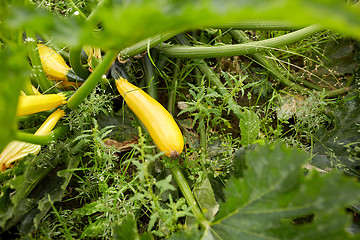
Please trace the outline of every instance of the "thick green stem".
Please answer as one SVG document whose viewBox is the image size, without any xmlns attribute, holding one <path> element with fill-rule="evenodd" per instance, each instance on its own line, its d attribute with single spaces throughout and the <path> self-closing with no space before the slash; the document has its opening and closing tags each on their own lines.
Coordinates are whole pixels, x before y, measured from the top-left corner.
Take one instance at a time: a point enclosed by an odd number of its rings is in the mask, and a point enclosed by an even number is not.
<svg viewBox="0 0 360 240">
<path fill-rule="evenodd" d="M 89 75 L 90 74 L 87 68 L 82 65 L 81 58 L 81 51 L 82 49 L 78 47 L 71 47 L 69 57 L 69 59 L 71 67 L 77 75 L 84 79 L 86 79 Z"/>
<path fill-rule="evenodd" d="M 268 30 L 266 31 L 273 30 L 280 30 L 285 31 L 296 30 L 300 28 L 302 28 L 290 23 L 282 20 L 254 20 L 252 21 L 231 22 L 225 24 L 221 24 L 216 26 L 210 26 L 213 28 L 227 28 L 245 30 Z"/>
<path fill-rule="evenodd" d="M 169 32 L 163 33 L 141 41 L 131 46 L 124 49 L 119 53 L 119 57 L 121 60 L 125 60 L 136 55 L 141 53 L 145 51 L 149 48 L 149 49 L 167 40 L 181 32 L 183 31 L 181 30 L 174 30 Z"/>
<path fill-rule="evenodd" d="M 188 205 L 190 206 L 193 213 L 195 217 L 200 223 L 204 228 L 207 228 L 209 224 L 200 208 L 199 207 L 195 199 L 187 182 L 184 176 L 181 171 L 178 167 L 171 167 L 170 170 L 174 179 L 178 185 Z"/>
<path fill-rule="evenodd" d="M 181 59 L 177 59 L 176 62 L 175 66 L 174 64 L 173 77 L 172 82 L 170 88 L 170 93 L 168 98 L 168 102 L 167 104 L 169 113 L 172 115 L 174 114 L 176 95 L 177 88 L 178 82 L 178 78 L 180 66 Z"/>
<path fill-rule="evenodd" d="M 157 81 L 156 76 L 154 70 L 154 66 L 148 54 L 147 53 L 144 57 L 143 65 L 144 65 L 145 76 L 145 80 L 147 87 L 147 92 L 152 98 L 157 99 Z"/>
<path fill-rule="evenodd" d="M 48 134 L 39 136 L 40 135 L 35 135 L 30 133 L 19 131 L 17 131 L 15 136 L 15 140 L 19 141 L 24 142 L 41 145 L 46 145 L 60 137 L 70 130 L 69 129 L 67 126 L 62 126 L 53 130 L 53 131 Z"/>
<path fill-rule="evenodd" d="M 311 26 L 277 37 L 260 41 L 242 44 L 237 44 L 221 46 L 198 47 L 186 46 L 174 46 L 166 44 L 162 44 L 161 46 L 157 47 L 158 50 L 170 57 L 187 58 L 195 58 L 199 59 L 204 58 L 227 57 L 252 54 L 258 52 L 266 51 L 299 41 L 300 40 L 309 37 L 323 29 L 319 25 L 312 25 Z"/>
<path fill-rule="evenodd" d="M 254 54 L 250 54 L 250 56 L 265 68 L 283 84 L 301 93 L 308 93 L 308 89 L 296 84 L 288 79 L 290 78 L 294 79 L 295 77 L 289 72 L 285 73 L 287 74 L 282 73 L 282 69 L 280 69 L 277 65 L 270 61 L 265 57 L 265 53 L 252 53 Z M 230 30 L 229 32 L 230 34 L 234 39 L 235 40 L 240 43 L 247 43 L 251 42 L 247 37 L 245 33 L 239 30 Z"/>
<path fill-rule="evenodd" d="M 83 100 L 89 95 L 99 82 L 108 69 L 115 58 L 116 57 L 116 53 L 111 51 L 109 51 L 105 56 L 100 64 L 96 67 L 94 71 L 89 77 L 74 94 L 68 101 L 67 105 L 70 109 L 74 109 L 78 107 Z"/>
<path fill-rule="evenodd" d="M 32 31 L 26 31 L 27 37 L 26 41 L 28 46 L 29 52 L 29 56 L 31 61 L 32 67 L 34 74 L 34 76 L 38 83 L 42 91 L 42 92 L 51 93 L 56 93 L 56 88 L 54 88 L 54 86 L 53 82 L 48 79 L 45 75 L 41 62 L 38 50 L 36 38 L 35 33 Z"/>
<path fill-rule="evenodd" d="M 301 93 L 309 93 L 308 89 L 297 84 L 294 82 L 300 83 L 300 84 L 318 91 L 323 91 L 323 88 L 315 84 L 294 75 L 289 72 L 282 69 L 277 65 L 266 58 L 264 53 L 256 53 L 249 55 L 253 58 L 261 65 L 264 67 L 283 84 Z M 229 32 L 232 37 L 240 43 L 246 42 L 244 43 L 250 42 L 246 35 L 243 31 L 235 30 L 230 30 Z M 350 88 L 346 87 L 344 88 L 338 89 L 330 91 L 325 90 L 325 95 L 328 97 L 334 97 L 349 91 Z M 288 80 L 291 79 L 292 81 Z"/>
</svg>

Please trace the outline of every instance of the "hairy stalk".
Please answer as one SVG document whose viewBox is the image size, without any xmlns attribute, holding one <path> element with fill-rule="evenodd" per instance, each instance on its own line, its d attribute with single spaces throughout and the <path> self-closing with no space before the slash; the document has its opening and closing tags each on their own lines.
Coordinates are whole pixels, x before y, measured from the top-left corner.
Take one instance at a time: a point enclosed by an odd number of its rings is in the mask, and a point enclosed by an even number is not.
<svg viewBox="0 0 360 240">
<path fill-rule="evenodd" d="M 289 80 L 289 78 L 295 79 L 295 77 L 289 72 L 288 71 L 285 75 L 282 71 L 277 65 L 270 61 L 265 57 L 265 53 L 254 53 L 252 54 L 248 55 L 254 59 L 261 65 L 265 68 L 277 79 L 283 84 L 301 93 L 308 93 L 309 91 L 307 88 L 300 86 Z M 240 43 L 247 43 L 251 42 L 243 31 L 237 30 L 230 30 L 229 32 L 231 36 L 232 36 L 234 40 Z"/>
<path fill-rule="evenodd" d="M 69 131 L 69 128 L 66 126 L 62 126 L 55 129 L 51 132 L 45 135 L 35 135 L 30 133 L 19 131 L 16 132 L 15 139 L 13 140 L 35 144 L 42 145 L 46 145 L 53 141 L 57 139 Z"/>
<path fill-rule="evenodd" d="M 37 42 L 35 34 L 33 31 L 26 31 L 27 37 L 26 41 L 28 46 L 29 51 L 29 55 L 31 62 L 33 71 L 36 79 L 43 93 L 56 93 L 56 88 L 54 88 L 54 86 L 53 82 L 48 79 L 45 75 L 41 62 L 37 46 Z"/>
<path fill-rule="evenodd" d="M 195 217 L 200 223 L 204 228 L 208 228 L 209 224 L 200 208 L 199 207 L 195 199 L 187 182 L 183 174 L 179 168 L 177 167 L 173 167 L 171 168 L 170 169 L 171 173 L 179 187 L 186 201 L 191 208 L 192 211 Z"/>
<path fill-rule="evenodd" d="M 165 44 L 156 47 L 159 51 L 171 57 L 186 58 L 193 58 L 200 59 L 204 58 L 227 57 L 243 55 L 247 55 L 268 50 L 290 44 L 311 36 L 316 33 L 323 29 L 318 25 L 311 25 L 311 26 L 274 38 L 249 43 L 220 46 L 199 47 L 191 46 L 176 46 Z"/>
<path fill-rule="evenodd" d="M 104 57 L 101 63 L 96 67 L 94 71 L 75 93 L 68 101 L 67 105 L 70 109 L 74 109 L 78 107 L 81 102 L 88 96 L 99 82 L 110 66 L 116 56 L 116 52 L 109 51 Z"/>
<path fill-rule="evenodd" d="M 264 67 L 283 84 L 301 93 L 309 93 L 308 89 L 297 84 L 294 82 L 297 82 L 305 86 L 316 90 L 321 91 L 325 90 L 325 95 L 328 97 L 334 97 L 342 94 L 347 92 L 350 88 L 348 86 L 344 88 L 329 91 L 311 82 L 296 76 L 292 74 L 288 71 L 283 70 L 277 65 L 271 61 L 267 59 L 264 53 L 254 53 L 249 56 L 255 59 L 258 63 Z M 239 30 L 230 30 L 229 32 L 233 39 L 241 43 L 246 43 L 250 41 L 244 32 Z M 291 79 L 292 81 L 288 80 Z"/>
<path fill-rule="evenodd" d="M 287 31 L 296 30 L 302 27 L 300 27 L 285 21 L 281 20 L 252 20 L 247 21 L 235 22 L 230 22 L 225 24 L 221 24 L 216 26 L 211 26 L 209 27 L 216 28 L 227 28 L 245 30 L 278 30 Z"/>
<path fill-rule="evenodd" d="M 121 60 L 125 60 L 136 55 L 141 53 L 145 51 L 149 48 L 151 48 L 171 38 L 181 32 L 183 31 L 181 30 L 174 30 L 165 33 L 159 34 L 147 39 L 141 41 L 135 44 L 120 51 L 119 55 L 119 59 Z"/>
</svg>

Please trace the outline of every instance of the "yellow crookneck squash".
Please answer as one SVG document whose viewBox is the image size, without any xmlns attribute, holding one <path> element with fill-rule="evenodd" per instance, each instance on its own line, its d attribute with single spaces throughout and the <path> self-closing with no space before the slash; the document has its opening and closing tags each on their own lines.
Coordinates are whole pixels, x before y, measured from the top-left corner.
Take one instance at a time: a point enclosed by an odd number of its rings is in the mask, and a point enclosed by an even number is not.
<svg viewBox="0 0 360 240">
<path fill-rule="evenodd" d="M 125 100 L 125 101 L 129 107 L 144 125 L 160 151 L 165 152 L 166 156 L 174 158 L 178 157 L 181 153 L 184 146 L 184 142 L 182 134 L 177 124 L 169 112 L 158 102 L 142 90 L 130 83 L 124 78 L 121 77 L 115 81 L 118 90 Z"/>
<path fill-rule="evenodd" d="M 77 76 L 73 71 L 66 63 L 62 56 L 54 50 L 43 44 L 37 44 L 40 58 L 44 71 L 45 75 L 51 80 L 57 81 L 63 86 L 68 89 L 69 88 L 79 87 L 84 80 Z M 70 79 L 75 81 L 69 81 Z"/>
</svg>

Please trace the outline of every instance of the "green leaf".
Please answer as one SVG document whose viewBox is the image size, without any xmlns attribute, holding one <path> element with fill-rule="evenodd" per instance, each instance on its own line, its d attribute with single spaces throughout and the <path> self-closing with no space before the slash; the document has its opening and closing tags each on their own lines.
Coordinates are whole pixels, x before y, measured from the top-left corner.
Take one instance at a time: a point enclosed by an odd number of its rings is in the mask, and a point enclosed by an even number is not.
<svg viewBox="0 0 360 240">
<path fill-rule="evenodd" d="M 138 234 L 137 229 L 136 222 L 133 220 L 125 219 L 121 224 L 113 226 L 113 239 L 116 240 L 139 240 L 140 238 Z"/>
<path fill-rule="evenodd" d="M 14 138 L 15 131 L 17 130 L 16 117 L 16 112 L 17 104 L 19 93 L 22 87 L 23 82 L 29 72 L 28 66 L 26 62 L 27 51 L 26 47 L 22 46 L 10 46 L 0 50 L 0 59 L 2 59 L 2 63 L 0 65 L 0 73 L 1 77 L 0 86 L 0 130 L 1 134 L 0 143 L 0 152 L 4 148 L 6 144 Z"/>
<path fill-rule="evenodd" d="M 243 117 L 240 121 L 239 125 L 241 130 L 241 142 L 242 146 L 246 146 L 253 143 L 257 138 L 259 134 L 260 130 L 260 120 L 256 113 L 250 110 L 245 109 L 243 113 Z"/>
<path fill-rule="evenodd" d="M 0 210 L 0 226 L 2 231 L 6 230 L 18 223 L 19 223 L 20 233 L 24 235 L 32 232 L 39 224 L 50 208 L 52 203 L 51 202 L 60 201 L 63 197 L 67 186 L 72 175 L 72 171 L 67 171 L 76 167 L 80 160 L 80 156 L 71 156 L 65 153 L 62 158 L 55 154 L 54 158 L 47 162 L 42 162 L 38 161 L 38 157 L 26 157 L 15 166 L 14 174 L 13 178 L 5 182 L 1 189 L 0 202 L 3 206 Z M 64 161 L 66 166 L 56 167 Z M 48 195 L 50 196 L 50 203 Z"/>
<path fill-rule="evenodd" d="M 193 193 L 196 200 L 204 214 L 207 220 L 212 221 L 219 208 L 219 205 L 215 198 L 215 195 L 208 177 L 204 179 L 201 183 L 196 184 L 196 185 L 193 190 Z"/>
<path fill-rule="evenodd" d="M 333 111 L 334 117 L 334 127 L 329 130 L 325 128 L 320 129 L 315 133 L 313 154 L 315 155 L 312 159 L 311 163 L 315 166 L 323 169 L 335 167 L 338 167 L 343 169 L 350 174 L 360 177 L 360 173 L 359 169 L 360 163 L 360 152 L 359 143 L 360 135 L 359 131 L 360 117 L 360 98 L 356 95 L 350 94 L 345 101 L 345 103 L 339 106 Z"/>
<path fill-rule="evenodd" d="M 345 214 L 345 207 L 360 197 L 360 185 L 353 180 L 345 177 L 339 172 L 322 175 L 316 172 L 311 172 L 305 177 L 300 166 L 307 161 L 307 154 L 295 149 L 289 149 L 278 145 L 274 147 L 265 146 L 256 148 L 253 152 L 249 150 L 246 156 L 247 169 L 244 173 L 244 177 L 238 179 L 234 178 L 229 181 L 225 191 L 226 201 L 220 205 L 220 209 L 214 220 L 207 229 L 202 231 L 201 239 L 245 239 L 249 240 L 278 239 L 327 239 L 330 235 L 332 239 L 359 239 L 345 231 L 350 225 L 352 216 Z M 200 232 L 194 231 L 192 236 L 197 236 Z M 183 235 L 185 238 L 188 233 Z"/>
</svg>

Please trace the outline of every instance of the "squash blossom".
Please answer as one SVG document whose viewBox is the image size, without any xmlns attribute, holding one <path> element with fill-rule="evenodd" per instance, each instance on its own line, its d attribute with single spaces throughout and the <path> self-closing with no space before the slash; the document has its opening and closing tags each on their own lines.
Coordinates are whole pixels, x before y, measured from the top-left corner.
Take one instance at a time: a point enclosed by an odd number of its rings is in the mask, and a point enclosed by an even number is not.
<svg viewBox="0 0 360 240">
<path fill-rule="evenodd" d="M 66 98 L 64 94 L 63 93 L 59 93 L 57 94 L 33 95 L 19 96 L 19 99 L 17 109 L 17 116 L 23 116 L 39 112 L 50 110 L 55 108 L 61 105 L 66 104 Z"/>
<path fill-rule="evenodd" d="M 39 145 L 28 143 L 17 141 L 11 141 L 4 149 L 0 155 L 0 171 L 4 171 L 6 168 L 10 167 L 13 162 L 21 159 L 30 154 L 37 155 L 40 150 L 42 146 Z M 64 116 L 65 114 L 63 110 L 58 109 L 50 115 L 47 119 L 33 135 L 45 135 L 51 132 L 60 118 Z"/>
</svg>

